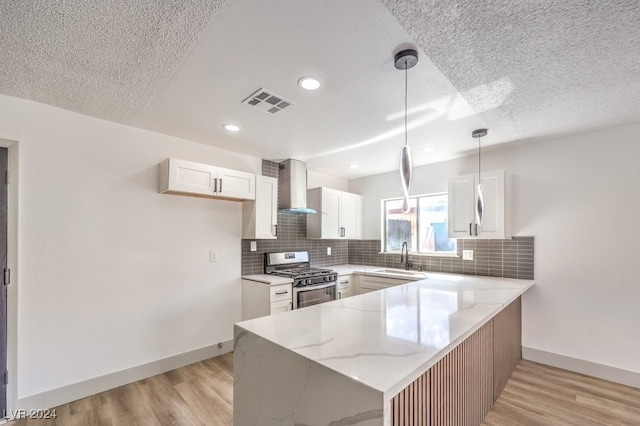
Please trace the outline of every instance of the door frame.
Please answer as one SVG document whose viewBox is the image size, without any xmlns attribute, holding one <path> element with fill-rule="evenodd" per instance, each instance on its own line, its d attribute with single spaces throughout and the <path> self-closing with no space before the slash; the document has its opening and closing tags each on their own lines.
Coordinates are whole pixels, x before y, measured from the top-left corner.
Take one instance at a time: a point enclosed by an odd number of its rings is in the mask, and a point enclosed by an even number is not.
<svg viewBox="0 0 640 426">
<path fill-rule="evenodd" d="M 9 179 L 8 192 L 7 225 L 7 265 L 11 271 L 11 282 L 7 287 L 7 368 L 9 372 L 9 382 L 7 386 L 7 399 L 6 404 L 8 413 L 17 408 L 18 397 L 17 393 L 18 373 L 18 357 L 17 353 L 18 331 L 18 306 L 19 280 L 18 237 L 19 199 L 18 195 L 19 189 L 19 142 L 0 138 L 0 147 L 8 148 L 8 175 Z"/>
</svg>

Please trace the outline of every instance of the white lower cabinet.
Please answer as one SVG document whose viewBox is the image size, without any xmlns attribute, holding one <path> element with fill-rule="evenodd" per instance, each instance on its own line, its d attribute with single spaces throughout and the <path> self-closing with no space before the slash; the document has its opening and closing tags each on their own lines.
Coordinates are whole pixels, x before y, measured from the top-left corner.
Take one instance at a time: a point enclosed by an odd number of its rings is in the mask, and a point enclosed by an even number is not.
<svg viewBox="0 0 640 426">
<path fill-rule="evenodd" d="M 272 285 L 262 282 L 242 279 L 242 320 L 246 320 L 292 310 L 293 306 L 292 299 L 292 284 L 284 284 Z"/>
<path fill-rule="evenodd" d="M 354 276 L 350 274 L 348 275 L 339 275 L 337 280 L 336 289 L 336 299 L 343 299 L 351 296 L 355 294 L 354 291 Z"/>
<path fill-rule="evenodd" d="M 365 275 L 359 276 L 359 294 L 362 294 L 391 287 L 408 283 L 415 281 L 416 280 L 409 280 L 393 278 L 389 278 L 370 275 Z"/>
</svg>

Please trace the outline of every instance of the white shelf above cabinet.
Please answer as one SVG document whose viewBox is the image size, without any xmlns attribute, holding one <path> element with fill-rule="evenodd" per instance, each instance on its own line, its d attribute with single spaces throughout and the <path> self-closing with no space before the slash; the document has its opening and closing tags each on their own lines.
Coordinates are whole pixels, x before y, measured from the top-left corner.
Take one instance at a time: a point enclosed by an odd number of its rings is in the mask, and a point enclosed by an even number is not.
<svg viewBox="0 0 640 426">
<path fill-rule="evenodd" d="M 256 176 L 256 185 L 255 200 L 251 201 L 243 201 L 243 239 L 273 239 L 277 238 L 277 214 L 278 192 L 278 179 L 265 176 Z"/>
<path fill-rule="evenodd" d="M 448 186 L 448 238 L 472 238 L 495 239 L 506 239 L 511 238 L 510 219 L 510 178 L 502 169 L 497 171 L 481 172 L 481 178 L 484 206 L 484 216 L 482 225 L 476 224 L 475 207 L 477 192 L 478 174 L 472 174 L 460 176 L 449 179 Z"/>
<path fill-rule="evenodd" d="M 317 214 L 307 216 L 307 239 L 362 239 L 362 196 L 360 195 L 323 187 L 318 187 L 307 190 L 307 206 L 316 210 Z"/>
<path fill-rule="evenodd" d="M 255 174 L 246 172 L 233 170 L 200 163 L 172 158 L 168 158 L 159 165 L 159 192 L 163 193 L 201 197 L 225 199 L 238 201 L 255 199 Z"/>
</svg>

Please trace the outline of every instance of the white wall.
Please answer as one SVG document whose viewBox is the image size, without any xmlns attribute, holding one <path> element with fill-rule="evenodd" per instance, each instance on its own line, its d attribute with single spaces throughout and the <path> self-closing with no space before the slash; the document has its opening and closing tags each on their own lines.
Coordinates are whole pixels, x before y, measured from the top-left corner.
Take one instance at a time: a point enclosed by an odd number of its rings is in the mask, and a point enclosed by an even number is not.
<svg viewBox="0 0 640 426">
<path fill-rule="evenodd" d="M 308 170 L 307 177 L 307 188 L 324 187 L 330 188 L 343 191 L 347 191 L 348 187 L 348 181 L 344 179 L 338 178 L 324 174 Z"/>
<path fill-rule="evenodd" d="M 18 270 L 11 291 L 17 291 L 17 371 L 12 375 L 19 399 L 232 339 L 232 324 L 240 319 L 240 285 L 241 203 L 159 194 L 157 163 L 168 157 L 177 157 L 260 174 L 261 160 L 188 141 L 129 127 L 14 98 L 0 96 L 0 138 L 16 141 L 19 147 Z M 218 263 L 209 263 L 209 250 L 217 251 Z"/>
<path fill-rule="evenodd" d="M 638 140 L 640 124 L 482 153 L 484 170 L 505 169 L 513 175 L 513 235 L 535 236 L 535 287 L 525 295 L 523 313 L 523 346 L 565 357 L 575 358 L 640 374 L 640 341 L 637 337 L 640 320 L 640 269 L 635 263 L 640 250 L 640 173 L 639 169 L 640 147 Z M 350 181 L 349 190 L 364 194 L 364 239 L 380 238 L 380 198 L 401 196 L 401 189 L 397 173 Z M 446 177 L 473 172 L 477 166 L 477 156 L 414 169 L 411 194 L 446 191 Z"/>
</svg>

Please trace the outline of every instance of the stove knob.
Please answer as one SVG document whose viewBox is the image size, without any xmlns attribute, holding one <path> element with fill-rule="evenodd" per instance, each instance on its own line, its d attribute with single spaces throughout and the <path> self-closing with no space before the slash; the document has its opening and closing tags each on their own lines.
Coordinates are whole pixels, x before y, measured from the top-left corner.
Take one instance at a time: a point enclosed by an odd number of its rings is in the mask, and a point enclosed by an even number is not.
<svg viewBox="0 0 640 426">
<path fill-rule="evenodd" d="M 307 284 L 311 284 L 311 279 L 306 279 L 305 282 Z"/>
</svg>

